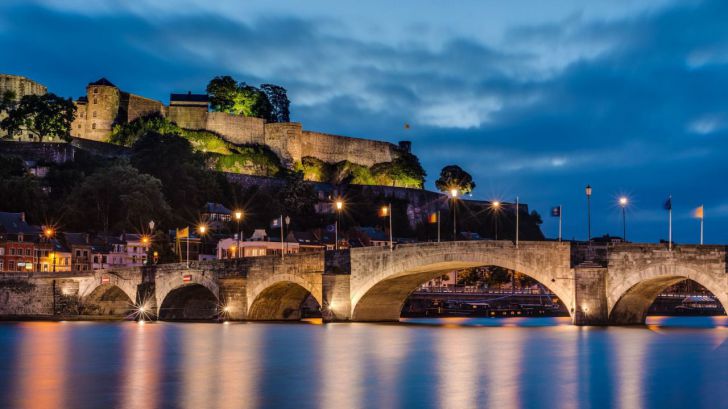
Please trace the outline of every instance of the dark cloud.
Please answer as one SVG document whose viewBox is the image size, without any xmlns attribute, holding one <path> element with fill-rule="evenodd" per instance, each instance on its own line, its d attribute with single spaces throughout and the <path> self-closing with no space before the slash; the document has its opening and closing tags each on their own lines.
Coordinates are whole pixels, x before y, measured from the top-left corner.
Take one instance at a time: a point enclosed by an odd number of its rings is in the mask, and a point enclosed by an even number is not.
<svg viewBox="0 0 728 409">
<path fill-rule="evenodd" d="M 698 224 L 688 216 L 691 207 L 706 203 L 706 238 L 713 242 L 728 242 L 728 193 L 725 187 L 728 126 L 727 72 L 728 60 L 728 5 L 721 1 L 679 4 L 659 11 L 603 20 L 586 19 L 580 12 L 552 22 L 509 28 L 500 43 L 487 43 L 467 35 L 445 34 L 435 42 L 426 40 L 439 33 L 424 23 L 410 25 L 407 41 L 389 41 L 373 31 L 370 36 L 352 35 L 350 28 L 358 22 L 290 15 L 242 20 L 209 11 L 144 18 L 132 12 L 79 13 L 14 2 L 0 6 L 0 50 L 0 71 L 28 75 L 64 95 L 79 95 L 88 81 L 104 75 L 125 89 L 164 100 L 171 90 L 202 90 L 209 77 L 228 73 L 251 83 L 276 82 L 290 89 L 293 117 L 309 129 L 390 140 L 411 139 L 430 176 L 431 188 L 441 167 L 454 162 L 473 172 L 479 187 L 475 197 L 512 199 L 517 195 L 544 215 L 551 205 L 564 204 L 566 236 L 584 237 L 585 204 L 583 185 L 594 185 L 593 231 L 620 233 L 619 212 L 614 203 L 617 194 L 628 193 L 635 199 L 628 216 L 632 239 L 653 241 L 666 236 L 666 216 L 659 206 L 668 193 L 674 195 L 676 241 L 696 241 Z M 555 224 L 549 219 L 544 227 L 547 234 L 555 232 Z M 405 122 L 414 125 L 408 132 L 402 128 Z"/>
</svg>

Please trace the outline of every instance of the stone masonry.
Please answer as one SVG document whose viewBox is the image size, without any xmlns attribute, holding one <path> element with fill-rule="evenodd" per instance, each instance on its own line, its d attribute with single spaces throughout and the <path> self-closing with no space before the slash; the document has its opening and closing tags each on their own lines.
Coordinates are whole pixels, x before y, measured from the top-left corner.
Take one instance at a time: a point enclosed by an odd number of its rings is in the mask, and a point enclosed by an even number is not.
<svg viewBox="0 0 728 409">
<path fill-rule="evenodd" d="M 324 321 L 397 321 L 406 297 L 423 282 L 452 271 L 475 266 L 495 265 L 520 272 L 536 279 L 558 296 L 568 309 L 575 325 L 643 324 L 647 310 L 659 292 L 680 280 L 691 279 L 708 288 L 724 306 L 728 306 L 728 273 L 726 265 L 726 246 L 676 246 L 671 252 L 663 245 L 635 244 L 617 244 L 608 248 L 606 265 L 588 263 L 572 264 L 574 248 L 570 243 L 544 242 L 520 242 L 518 246 L 508 241 L 471 241 L 401 245 L 393 249 L 374 247 L 322 253 L 304 253 L 281 258 L 276 256 L 219 261 L 94 271 L 88 274 L 13 273 L 0 276 L 0 317 L 14 319 L 45 318 L 103 318 L 124 315 L 176 320 L 220 319 L 233 320 L 295 320 L 301 318 L 301 306 L 309 296 L 319 303 Z"/>
</svg>

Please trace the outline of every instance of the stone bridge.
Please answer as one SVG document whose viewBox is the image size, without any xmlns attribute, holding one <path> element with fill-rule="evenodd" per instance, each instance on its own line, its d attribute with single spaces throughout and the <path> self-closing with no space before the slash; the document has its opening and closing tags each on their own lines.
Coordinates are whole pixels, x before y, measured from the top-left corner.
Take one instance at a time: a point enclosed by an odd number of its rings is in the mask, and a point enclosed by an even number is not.
<svg viewBox="0 0 728 409">
<path fill-rule="evenodd" d="M 507 241 L 469 241 L 399 245 L 395 249 L 372 247 L 322 253 L 304 253 L 285 257 L 265 257 L 184 264 L 170 264 L 138 268 L 100 270 L 82 276 L 65 273 L 13 273 L 0 276 L 0 316 L 13 319 L 48 318 L 58 319 L 139 316 L 163 320 L 295 320 L 301 318 L 301 307 L 306 300 L 318 302 L 324 321 L 396 321 L 408 295 L 424 282 L 452 271 L 479 266 L 499 266 L 530 276 L 551 290 L 565 304 L 575 325 L 643 324 L 647 310 L 658 294 L 670 285 L 685 279 L 694 280 L 712 292 L 724 307 L 728 306 L 728 276 L 725 246 L 677 246 L 670 252 L 664 245 L 638 244 L 612 245 L 599 261 L 575 264 L 579 248 L 569 243 L 545 242 L 521 242 L 518 247 Z"/>
</svg>

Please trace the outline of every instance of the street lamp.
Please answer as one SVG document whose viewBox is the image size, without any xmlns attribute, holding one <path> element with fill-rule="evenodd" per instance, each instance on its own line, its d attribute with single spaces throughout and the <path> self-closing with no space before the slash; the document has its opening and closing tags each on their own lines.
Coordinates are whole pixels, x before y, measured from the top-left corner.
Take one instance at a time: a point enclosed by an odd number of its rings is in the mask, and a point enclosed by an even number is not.
<svg viewBox="0 0 728 409">
<path fill-rule="evenodd" d="M 381 212 L 384 217 L 389 217 L 389 243 L 390 251 L 394 250 L 393 249 L 393 241 L 392 220 L 391 203 L 387 204 L 389 205 L 384 206 L 381 208 Z"/>
<path fill-rule="evenodd" d="M 586 198 L 587 196 L 588 217 L 588 241 L 591 242 L 591 221 L 590 202 L 590 198 L 592 194 L 592 187 L 588 184 L 585 188 Z"/>
<path fill-rule="evenodd" d="M 619 204 L 622 209 L 623 229 L 623 241 L 626 242 L 626 208 L 629 203 L 629 199 L 625 196 L 623 196 L 619 198 Z"/>
<path fill-rule="evenodd" d="M 43 229 L 43 234 L 51 246 L 51 249 L 53 250 L 54 246 L 51 240 L 54 236 L 55 232 L 53 228 L 49 226 L 48 226 Z M 55 272 L 55 257 L 53 257 L 53 272 Z M 38 262 L 40 266 L 40 258 Z M 52 250 L 51 253 L 49 254 L 53 254 Z"/>
<path fill-rule="evenodd" d="M 456 201 L 458 194 L 458 189 L 454 188 L 453 187 L 450 191 L 451 198 L 452 200 L 453 218 L 453 241 L 457 241 L 457 229 L 456 208 Z"/>
<path fill-rule="evenodd" d="M 499 201 L 494 201 L 490 204 L 494 214 L 495 235 L 495 239 L 497 242 L 498 238 L 498 218 L 501 207 L 501 202 Z"/>
<path fill-rule="evenodd" d="M 198 231 L 200 234 L 200 251 L 198 251 L 198 261 L 200 253 L 204 253 L 204 236 L 208 229 L 206 225 L 201 223 L 198 227 Z"/>
<path fill-rule="evenodd" d="M 338 233 L 340 221 L 340 217 L 342 209 L 344 204 L 342 200 L 338 199 L 335 203 L 335 206 L 337 214 L 337 218 L 335 224 L 335 250 L 338 250 L 339 245 L 338 238 Z"/>
<path fill-rule="evenodd" d="M 240 223 L 242 219 L 244 214 L 241 210 L 238 210 L 234 212 L 234 217 L 236 221 L 237 229 L 237 236 L 236 234 L 237 240 L 236 253 L 235 257 L 238 258 L 240 254 L 240 246 L 241 236 L 242 234 L 240 228 Z"/>
</svg>

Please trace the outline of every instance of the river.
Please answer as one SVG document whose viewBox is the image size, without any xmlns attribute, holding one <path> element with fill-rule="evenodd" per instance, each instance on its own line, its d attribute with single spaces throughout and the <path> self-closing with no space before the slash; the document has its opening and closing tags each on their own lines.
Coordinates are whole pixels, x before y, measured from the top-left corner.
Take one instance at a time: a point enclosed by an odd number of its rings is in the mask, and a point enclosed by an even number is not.
<svg viewBox="0 0 728 409">
<path fill-rule="evenodd" d="M 232 323 L 32 322 L 0 323 L 0 407 L 19 408 L 333 408 L 578 408 L 663 408 L 670 407 L 711 408 L 728 407 L 728 317 L 665 318 L 649 317 L 647 327 L 574 327 L 564 318 L 464 319 L 408 319 L 399 324 L 344 323 L 321 325 L 315 321 L 307 323 Z"/>
</svg>

